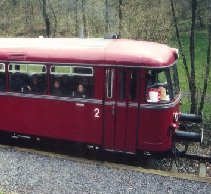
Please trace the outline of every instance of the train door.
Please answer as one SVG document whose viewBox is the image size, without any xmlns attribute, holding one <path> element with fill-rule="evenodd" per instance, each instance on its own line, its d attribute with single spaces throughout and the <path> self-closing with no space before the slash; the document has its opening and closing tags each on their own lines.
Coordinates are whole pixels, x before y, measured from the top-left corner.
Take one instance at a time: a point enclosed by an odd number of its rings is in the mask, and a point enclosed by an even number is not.
<svg viewBox="0 0 211 194">
<path fill-rule="evenodd" d="M 132 69 L 120 68 L 122 69 L 114 69 L 106 69 L 106 76 L 105 83 L 106 81 L 105 104 L 104 129 L 104 146 L 106 149 L 110 149 L 118 151 L 131 152 L 135 152 L 136 148 L 136 133 L 137 125 L 138 103 L 138 70 Z"/>
</svg>

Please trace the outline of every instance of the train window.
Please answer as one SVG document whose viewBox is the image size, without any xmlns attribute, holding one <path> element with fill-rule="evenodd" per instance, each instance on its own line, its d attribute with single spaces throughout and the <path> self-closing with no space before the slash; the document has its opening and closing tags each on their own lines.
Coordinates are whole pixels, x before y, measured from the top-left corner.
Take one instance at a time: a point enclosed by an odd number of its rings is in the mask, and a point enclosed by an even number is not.
<svg viewBox="0 0 211 194">
<path fill-rule="evenodd" d="M 4 63 L 0 63 L 0 72 L 5 72 L 5 64 Z"/>
<path fill-rule="evenodd" d="M 120 78 L 119 76 L 120 82 L 120 86 L 119 89 L 120 87 L 119 94 L 119 99 L 121 100 L 125 100 L 126 98 L 126 71 L 125 70 L 121 70 L 119 74 Z"/>
<path fill-rule="evenodd" d="M 79 98 L 88 98 L 93 97 L 94 83 L 94 76 L 93 69 L 92 67 L 78 66 L 70 66 L 64 65 L 66 66 L 60 65 L 54 65 L 52 66 L 51 67 L 51 95 L 58 96 L 69 96 Z"/>
<path fill-rule="evenodd" d="M 93 69 L 89 67 L 73 67 L 74 73 L 74 75 L 80 75 L 89 76 L 93 76 Z"/>
<path fill-rule="evenodd" d="M 45 74 L 46 72 L 46 66 L 45 65 L 41 65 L 37 64 L 36 65 L 34 64 L 31 64 L 27 65 L 27 70 L 28 74 Z"/>
<path fill-rule="evenodd" d="M 113 88 L 114 74 L 114 69 L 109 69 L 107 70 L 106 71 L 106 92 L 107 98 L 112 98 L 113 96 Z"/>
<path fill-rule="evenodd" d="M 137 99 L 137 94 L 136 93 L 137 89 L 136 91 L 137 87 L 137 72 L 136 71 L 132 71 L 130 74 L 130 100 L 132 100 L 132 101 Z"/>
<path fill-rule="evenodd" d="M 147 89 L 146 96 L 147 102 L 161 102 L 166 103 L 164 102 L 169 102 L 172 97 L 172 94 L 170 86 L 171 85 L 171 81 L 170 76 L 169 69 L 164 69 L 166 70 L 149 70 L 147 74 Z"/>
<path fill-rule="evenodd" d="M 27 67 L 27 73 L 29 80 L 29 85 L 27 87 L 30 93 L 39 94 L 45 94 L 47 91 L 47 80 L 46 67 L 45 65 L 37 64 L 28 64 Z"/>
<path fill-rule="evenodd" d="M 93 69 L 92 67 L 74 66 L 59 66 L 53 65 L 51 68 L 51 74 L 64 74 L 72 76 L 76 75 L 81 76 L 93 76 Z"/>
<path fill-rule="evenodd" d="M 57 74 L 55 75 L 64 74 L 68 74 L 66 75 L 71 74 L 72 76 L 73 72 L 73 68 L 70 66 L 57 66 L 53 65 L 52 67 L 51 65 L 51 74 Z"/>
<path fill-rule="evenodd" d="M 179 84 L 178 74 L 177 69 L 175 64 L 174 66 L 170 67 L 170 72 L 172 85 L 173 95 L 176 96 L 179 92 L 180 91 Z"/>
<path fill-rule="evenodd" d="M 18 73 L 16 72 L 21 73 L 26 73 L 27 71 L 27 65 L 25 64 L 16 64 L 13 63 L 9 64 L 9 72 L 12 73 Z"/>
<path fill-rule="evenodd" d="M 5 64 L 4 63 L 0 63 L 0 91 L 5 91 L 6 86 L 6 82 L 5 69 Z"/>
<path fill-rule="evenodd" d="M 25 93 L 42 94 L 45 94 L 47 89 L 46 90 L 47 87 L 46 66 L 41 64 L 22 64 L 11 63 L 8 67 L 9 74 L 10 88 L 11 93 L 12 92 Z"/>
</svg>

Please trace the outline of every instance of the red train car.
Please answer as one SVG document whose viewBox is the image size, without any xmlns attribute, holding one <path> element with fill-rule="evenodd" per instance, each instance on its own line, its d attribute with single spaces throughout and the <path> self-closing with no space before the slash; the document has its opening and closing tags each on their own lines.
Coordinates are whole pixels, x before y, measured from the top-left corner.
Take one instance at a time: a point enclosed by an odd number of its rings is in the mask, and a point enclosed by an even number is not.
<svg viewBox="0 0 211 194">
<path fill-rule="evenodd" d="M 201 135 L 179 131 L 179 120 L 201 120 L 197 116 L 180 114 L 179 108 L 181 96 L 176 64 L 178 56 L 177 50 L 162 44 L 150 42 L 120 39 L 67 39 L 37 38 L 31 39 L 15 38 L 0 39 L 0 102 L 1 106 L 0 117 L 0 131 L 31 136 L 53 138 L 85 143 L 99 146 L 103 149 L 131 153 L 137 153 L 137 151 L 158 152 L 164 152 L 172 149 L 174 139 L 186 139 L 197 141 L 201 140 Z"/>
</svg>

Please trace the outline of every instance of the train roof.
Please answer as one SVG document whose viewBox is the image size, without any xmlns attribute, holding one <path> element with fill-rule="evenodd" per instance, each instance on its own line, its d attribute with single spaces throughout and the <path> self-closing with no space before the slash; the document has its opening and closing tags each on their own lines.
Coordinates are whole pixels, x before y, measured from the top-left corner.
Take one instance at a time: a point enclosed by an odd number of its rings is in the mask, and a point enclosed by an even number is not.
<svg viewBox="0 0 211 194">
<path fill-rule="evenodd" d="M 0 38 L 0 61 L 28 61 L 35 62 L 66 63 L 75 63 L 98 64 L 108 64 L 118 66 L 126 65 L 127 66 L 131 66 L 155 68 L 167 67 L 173 64 L 177 58 L 177 49 L 171 48 L 166 45 L 153 42 L 131 40 L 125 39 L 92 39 L 70 38 Z"/>
</svg>

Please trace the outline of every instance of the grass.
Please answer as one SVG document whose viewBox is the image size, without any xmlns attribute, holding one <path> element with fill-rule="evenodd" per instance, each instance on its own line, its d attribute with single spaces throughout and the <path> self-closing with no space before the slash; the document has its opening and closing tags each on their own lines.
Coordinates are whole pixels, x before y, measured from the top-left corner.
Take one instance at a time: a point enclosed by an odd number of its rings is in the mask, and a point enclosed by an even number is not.
<svg viewBox="0 0 211 194">
<path fill-rule="evenodd" d="M 203 88 L 203 84 L 205 75 L 205 70 L 207 54 L 206 52 L 207 50 L 208 39 L 206 31 L 199 31 L 198 33 L 197 31 L 195 38 L 196 38 L 195 45 L 195 66 L 196 78 L 197 96 L 198 104 L 200 101 L 200 99 Z M 183 93 L 189 93 L 188 83 L 184 67 L 182 60 L 181 54 L 180 52 L 180 57 L 178 63 L 178 70 L 180 82 L 180 86 Z M 209 83 L 208 81 L 207 96 L 203 112 L 205 120 L 209 120 L 211 115 L 211 102 L 210 104 L 211 98 L 211 84 L 209 84 L 211 81 L 211 71 L 210 69 Z M 189 72 L 190 70 L 190 64 L 189 43 L 189 33 L 183 33 L 181 39 L 184 53 L 185 53 L 188 66 L 189 66 Z M 190 99 L 186 94 L 183 98 L 182 112 L 189 112 L 190 106 Z M 177 44 L 176 40 L 172 40 L 174 41 L 172 42 L 175 47 L 178 47 Z"/>
</svg>

